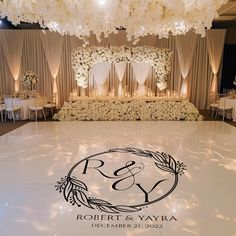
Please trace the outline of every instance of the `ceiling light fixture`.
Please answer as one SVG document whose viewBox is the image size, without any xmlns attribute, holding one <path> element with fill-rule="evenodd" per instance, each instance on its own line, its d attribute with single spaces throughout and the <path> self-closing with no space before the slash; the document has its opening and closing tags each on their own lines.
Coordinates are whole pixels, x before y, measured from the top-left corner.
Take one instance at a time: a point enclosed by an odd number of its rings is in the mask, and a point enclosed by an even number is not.
<svg viewBox="0 0 236 236">
<path fill-rule="evenodd" d="M 127 39 L 136 42 L 141 36 L 150 35 L 158 35 L 160 38 L 167 37 L 171 34 L 173 35 L 184 34 L 189 31 L 192 30 L 198 34 L 205 35 L 205 30 L 211 28 L 213 19 L 218 16 L 217 11 L 228 0 L 135 0 L 69 0 L 52 0 L 48 1 L 36 0 L 0 0 L 0 17 L 7 17 L 14 25 L 19 24 L 21 21 L 33 23 L 39 23 L 41 27 L 64 34 L 75 35 L 80 38 L 85 40 L 92 32 L 100 42 L 102 34 L 106 37 L 112 33 L 117 33 L 120 28 L 126 29 Z"/>
</svg>

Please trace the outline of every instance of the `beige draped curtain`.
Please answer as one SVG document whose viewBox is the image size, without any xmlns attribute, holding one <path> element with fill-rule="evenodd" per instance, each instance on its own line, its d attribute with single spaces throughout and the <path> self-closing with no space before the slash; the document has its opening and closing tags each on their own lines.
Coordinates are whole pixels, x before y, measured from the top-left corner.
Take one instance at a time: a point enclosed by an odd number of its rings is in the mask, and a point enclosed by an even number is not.
<svg viewBox="0 0 236 236">
<path fill-rule="evenodd" d="M 118 95 L 120 98 L 123 94 L 122 82 L 126 68 L 126 63 L 124 62 L 119 62 L 121 63 L 116 63 L 114 64 L 115 70 L 117 76 L 119 81 L 118 91 Z"/>
<path fill-rule="evenodd" d="M 212 92 L 216 93 L 218 89 L 218 73 L 220 66 L 225 42 L 226 30 L 222 29 L 220 29 L 216 30 L 208 31 L 207 34 L 206 38 L 207 40 L 207 47 L 209 58 L 209 60 L 213 74 L 213 76 L 211 88 L 211 92 Z"/>
<path fill-rule="evenodd" d="M 72 68 L 71 59 L 71 54 L 73 50 L 72 48 L 73 46 L 71 43 L 70 37 L 68 36 L 63 36 L 62 44 L 61 61 L 57 77 L 58 101 L 58 105 L 60 108 L 63 104 L 65 100 L 67 100 L 70 95 L 70 91 L 71 92 L 77 88 L 77 85 L 75 80 L 74 80 Z"/>
<path fill-rule="evenodd" d="M 195 104 L 198 108 L 206 108 L 210 102 L 209 99 L 209 89 L 211 82 L 212 75 L 213 75 L 209 61 L 208 55 L 207 48 L 206 38 L 199 38 L 199 39 L 196 46 L 196 50 L 193 59 L 192 65 L 187 78 L 187 83 L 188 91 L 187 95 L 190 99 L 191 102 Z"/>
<path fill-rule="evenodd" d="M 56 100 L 58 105 L 58 91 L 56 77 L 57 79 L 58 71 L 60 66 L 62 53 L 62 45 L 63 37 L 57 33 L 53 32 L 48 33 L 47 31 L 46 33 L 42 33 L 40 34 L 40 38 L 41 38 L 44 51 L 49 67 L 51 73 L 53 77 L 53 94 L 56 94 L 57 98 Z"/>
<path fill-rule="evenodd" d="M 24 36 L 22 32 L 20 30 L 18 33 L 16 38 L 16 36 L 15 32 L 10 30 L 6 30 L 5 33 L 1 32 L 0 37 L 0 39 L 5 57 L 8 64 L 13 77 L 15 81 L 15 91 L 18 92 L 19 90 L 19 77 L 21 62 L 23 44 Z"/>
<path fill-rule="evenodd" d="M 157 40 L 157 47 L 160 48 L 166 48 L 170 49 L 173 53 L 172 58 L 171 71 L 169 75 L 168 76 L 168 88 L 173 92 L 174 90 L 177 94 L 178 93 L 180 86 L 180 84 L 182 80 L 181 75 L 181 71 L 180 69 L 178 56 L 177 51 L 176 42 L 175 37 L 171 37 L 167 39 L 166 38 L 160 39 Z"/>
<path fill-rule="evenodd" d="M 41 31 L 35 30 L 29 31 L 31 30 L 27 31 L 24 31 L 24 42 L 22 54 L 21 71 L 21 77 L 27 70 L 31 70 L 38 75 L 39 82 L 36 86 L 36 89 L 40 91 L 43 95 L 49 98 L 52 96 L 52 82 L 53 78 L 49 69 L 49 67 L 45 56 L 44 51 L 40 37 Z M 22 86 L 21 87 L 21 89 L 25 89 Z"/>
<path fill-rule="evenodd" d="M 7 62 L 5 58 L 5 56 L 1 44 L 0 47 L 0 82 L 0 95 L 5 94 L 11 94 L 11 92 L 15 90 L 15 81 L 12 75 Z M 1 30 L 0 33 L 1 35 Z"/>
<path fill-rule="evenodd" d="M 194 54 L 196 50 L 196 45 L 198 37 L 199 36 L 192 32 L 189 32 L 185 35 L 180 35 L 176 37 L 176 45 L 179 62 L 181 73 L 183 80 L 181 84 L 180 82 L 180 87 L 179 92 L 180 90 L 182 94 L 186 95 L 187 93 L 187 84 L 186 79 L 190 70 L 190 68 L 192 64 Z"/>
<path fill-rule="evenodd" d="M 71 92 L 78 89 L 73 73 L 71 63 L 71 54 L 73 50 L 79 46 L 82 46 L 83 42 L 74 36 L 62 36 L 58 34 L 49 32 L 44 34 L 39 30 L 0 30 L 0 61 L 0 94 L 12 94 L 15 90 L 14 78 L 21 78 L 26 70 L 31 70 L 37 74 L 39 78 L 39 82 L 36 87 L 42 94 L 50 98 L 53 92 L 53 82 L 56 77 L 57 84 L 58 106 L 62 106 L 69 96 Z M 171 37 L 167 39 L 162 39 L 152 36 L 142 38 L 137 44 L 137 46 L 155 46 L 159 48 L 170 48 L 173 52 L 172 65 L 171 72 L 168 76 L 168 89 L 173 92 L 179 93 L 183 73 L 188 86 L 188 91 L 187 96 L 198 108 L 205 108 L 208 104 L 208 98 L 213 74 L 212 71 L 207 47 L 212 39 L 214 46 L 213 52 L 217 51 L 215 39 L 208 34 L 208 38 L 203 38 L 197 37 L 196 42 L 195 50 L 191 49 L 192 58 L 186 52 L 182 53 L 185 66 L 181 68 L 181 60 L 179 52 L 184 46 L 184 38 L 177 49 L 178 43 L 176 37 Z M 91 45 L 112 46 L 120 46 L 125 45 L 132 46 L 130 42 L 126 42 L 125 33 L 126 32 L 122 31 L 118 34 L 113 34 L 99 44 L 92 35 L 89 40 Z M 138 84 L 136 80 L 132 66 L 126 63 L 126 68 L 122 82 L 123 90 L 132 94 L 138 89 Z M 120 82 L 115 69 L 115 65 L 113 63 L 105 84 L 108 92 L 114 91 L 117 96 Z M 145 82 L 145 86 L 154 94 L 160 92 L 156 86 L 156 77 L 155 72 L 152 68 Z M 5 51 L 11 51 L 10 55 L 15 55 L 16 48 L 22 48 L 22 56 L 18 56 L 16 61 L 12 60 L 9 64 L 9 57 L 5 56 Z M 96 85 L 95 81 L 90 81 L 89 89 L 86 89 L 86 94 L 92 94 L 92 90 Z M 12 43 L 14 39 L 18 39 L 18 34 L 21 36 L 22 47 L 20 42 Z M 218 73 L 218 77 L 219 83 L 222 76 Z M 192 40 L 188 38 L 187 42 L 193 44 Z M 223 50 L 223 43 L 221 40 L 221 50 Z M 218 61 L 223 61 L 220 55 Z M 16 70 L 12 68 L 21 68 Z M 20 89 L 22 89 L 21 82 Z"/>
</svg>

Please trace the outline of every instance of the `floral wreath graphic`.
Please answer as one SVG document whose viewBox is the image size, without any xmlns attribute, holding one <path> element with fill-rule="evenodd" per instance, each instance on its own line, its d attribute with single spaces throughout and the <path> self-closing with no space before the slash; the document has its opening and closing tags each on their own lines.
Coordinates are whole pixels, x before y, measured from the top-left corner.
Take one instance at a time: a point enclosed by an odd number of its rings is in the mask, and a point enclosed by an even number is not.
<svg viewBox="0 0 236 236">
<path fill-rule="evenodd" d="M 179 175 L 182 175 L 186 169 L 186 165 L 177 161 L 171 156 L 163 152 L 155 152 L 147 150 L 143 150 L 135 148 L 115 148 L 107 151 L 95 154 L 84 159 L 75 164 L 70 170 L 66 176 L 56 183 L 56 190 L 63 194 L 66 201 L 71 203 L 72 205 L 76 205 L 80 208 L 82 205 L 91 209 L 97 209 L 103 212 L 109 213 L 113 213 L 118 214 L 122 212 L 125 213 L 130 213 L 139 211 L 144 208 L 165 198 L 173 192 L 177 185 L 179 180 Z M 73 171 L 78 165 L 84 161 L 96 156 L 109 153 L 115 153 L 130 153 L 138 156 L 147 157 L 153 159 L 156 167 L 165 172 L 168 172 L 172 175 L 174 175 L 174 181 L 173 185 L 169 191 L 162 196 L 154 200 L 149 202 L 145 202 L 141 204 L 133 205 L 114 205 L 111 203 L 102 199 L 95 198 L 89 197 L 85 193 L 89 191 L 87 185 L 75 177 L 71 176 Z M 156 185 L 160 184 L 163 181 L 158 181 Z"/>
</svg>

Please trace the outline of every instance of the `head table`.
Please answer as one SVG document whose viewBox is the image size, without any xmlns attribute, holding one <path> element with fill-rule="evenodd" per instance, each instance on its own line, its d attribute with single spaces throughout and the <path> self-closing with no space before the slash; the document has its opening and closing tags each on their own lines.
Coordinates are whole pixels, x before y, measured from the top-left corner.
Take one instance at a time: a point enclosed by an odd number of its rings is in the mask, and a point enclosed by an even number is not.
<svg viewBox="0 0 236 236">
<path fill-rule="evenodd" d="M 68 102 L 65 102 L 62 108 L 58 113 L 54 115 L 54 119 L 62 121 L 81 120 L 91 120 L 95 121 L 100 120 L 202 120 L 202 117 L 199 113 L 195 106 L 186 99 L 187 98 L 161 97 L 92 97 L 79 97 L 70 99 Z"/>
</svg>

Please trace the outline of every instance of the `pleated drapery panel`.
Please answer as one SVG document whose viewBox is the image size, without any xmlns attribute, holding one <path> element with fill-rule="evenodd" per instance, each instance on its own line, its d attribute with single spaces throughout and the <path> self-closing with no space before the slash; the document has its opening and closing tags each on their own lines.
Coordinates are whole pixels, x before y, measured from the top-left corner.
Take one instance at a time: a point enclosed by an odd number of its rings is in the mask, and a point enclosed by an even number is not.
<svg viewBox="0 0 236 236">
<path fill-rule="evenodd" d="M 151 68 L 150 64 L 148 64 L 143 62 L 141 63 L 131 63 L 132 65 L 135 77 L 138 83 L 138 95 L 144 96 L 145 94 L 145 90 L 144 83 L 147 78 Z"/>
<path fill-rule="evenodd" d="M 58 106 L 61 107 L 64 103 L 64 101 L 68 100 L 69 97 L 71 92 L 77 88 L 76 82 L 74 79 L 72 68 L 71 59 L 71 54 L 73 50 L 73 44 L 71 44 L 71 40 L 69 36 L 63 36 L 62 43 L 62 48 L 60 61 L 61 61 L 57 76 L 57 80 L 58 98 Z"/>
<path fill-rule="evenodd" d="M 195 104 L 198 108 L 206 108 L 209 104 L 210 87 L 212 75 L 213 75 L 209 62 L 207 47 L 206 38 L 199 38 L 199 39 L 196 46 L 196 51 L 194 55 L 192 65 L 186 80 L 187 82 L 188 92 L 188 96 L 191 102 Z"/>
<path fill-rule="evenodd" d="M 53 95 L 52 94 L 53 89 L 52 84 L 53 78 L 48 65 L 42 44 L 40 37 L 41 31 L 35 30 L 27 30 L 29 31 L 24 31 L 24 42 L 22 55 L 21 68 L 21 76 L 23 75 L 25 71 L 29 70 L 33 71 L 37 76 L 38 74 L 38 84 L 36 84 L 36 89 L 40 91 L 43 95 L 49 98 Z M 24 89 L 21 84 L 21 89 Z"/>
<path fill-rule="evenodd" d="M 15 91 L 18 92 L 19 90 L 19 75 L 21 66 L 21 62 L 23 43 L 24 37 L 23 32 L 19 31 L 6 30 L 6 31 L 0 33 L 0 39 L 2 46 L 3 51 L 5 56 L 11 72 L 15 81 Z"/>
<path fill-rule="evenodd" d="M 118 96 L 122 96 L 123 94 L 122 81 L 125 73 L 126 67 L 126 63 L 124 62 L 119 62 L 121 63 L 116 63 L 114 64 L 115 68 L 115 71 L 117 75 L 119 82 L 118 92 Z"/>
<path fill-rule="evenodd" d="M 48 33 L 46 30 L 46 33 L 42 33 L 40 34 L 40 38 L 41 38 L 44 51 L 49 67 L 50 71 L 52 75 L 53 79 L 52 84 L 53 82 L 53 94 L 56 94 L 56 100 L 57 106 L 59 103 L 59 97 L 57 83 L 57 76 L 60 65 L 61 64 L 62 44 L 63 37 L 57 33 L 53 32 Z"/>
<path fill-rule="evenodd" d="M 179 93 L 180 85 L 182 79 L 181 76 L 181 72 L 178 57 L 175 39 L 175 37 L 171 36 L 171 37 L 167 39 L 165 38 L 161 39 L 157 39 L 157 47 L 160 48 L 165 48 L 169 49 L 173 52 L 172 59 L 171 71 L 169 75 L 168 76 L 168 87 L 172 92 L 174 91 L 177 93 Z"/>
<path fill-rule="evenodd" d="M 8 65 L 7 61 L 6 61 L 4 53 L 1 44 L 0 47 L 0 83 L 0 96 L 5 94 L 6 95 L 11 94 L 15 89 L 15 81 Z M 0 30 L 0 34 L 2 33 Z"/>
<path fill-rule="evenodd" d="M 207 43 L 207 48 L 209 57 L 209 61 L 214 75 L 213 76 L 212 80 L 211 91 L 216 93 L 218 88 L 218 82 L 219 84 L 218 77 L 218 73 L 221 62 L 223 52 L 224 48 L 225 39 L 226 35 L 226 30 L 224 29 L 219 29 L 215 30 L 212 30 L 207 32 L 207 37 L 206 35 Z"/>
<path fill-rule="evenodd" d="M 199 36 L 192 32 L 188 32 L 188 33 L 184 35 L 180 35 L 176 36 L 176 45 L 179 62 L 181 71 L 181 76 L 182 74 L 183 79 L 182 83 L 179 84 L 180 88 L 177 90 L 180 90 L 181 93 L 186 95 L 187 93 L 187 83 L 186 79 L 190 70 L 190 68 L 192 64 L 194 54 L 196 50 L 196 45 L 198 37 Z"/>
<path fill-rule="evenodd" d="M 97 89 L 98 95 L 103 95 L 104 89 L 104 83 L 108 76 L 111 69 L 111 63 L 107 62 L 102 62 L 104 63 L 97 63 L 92 67 L 91 72 L 92 76 L 96 82 L 97 86 Z"/>
</svg>

